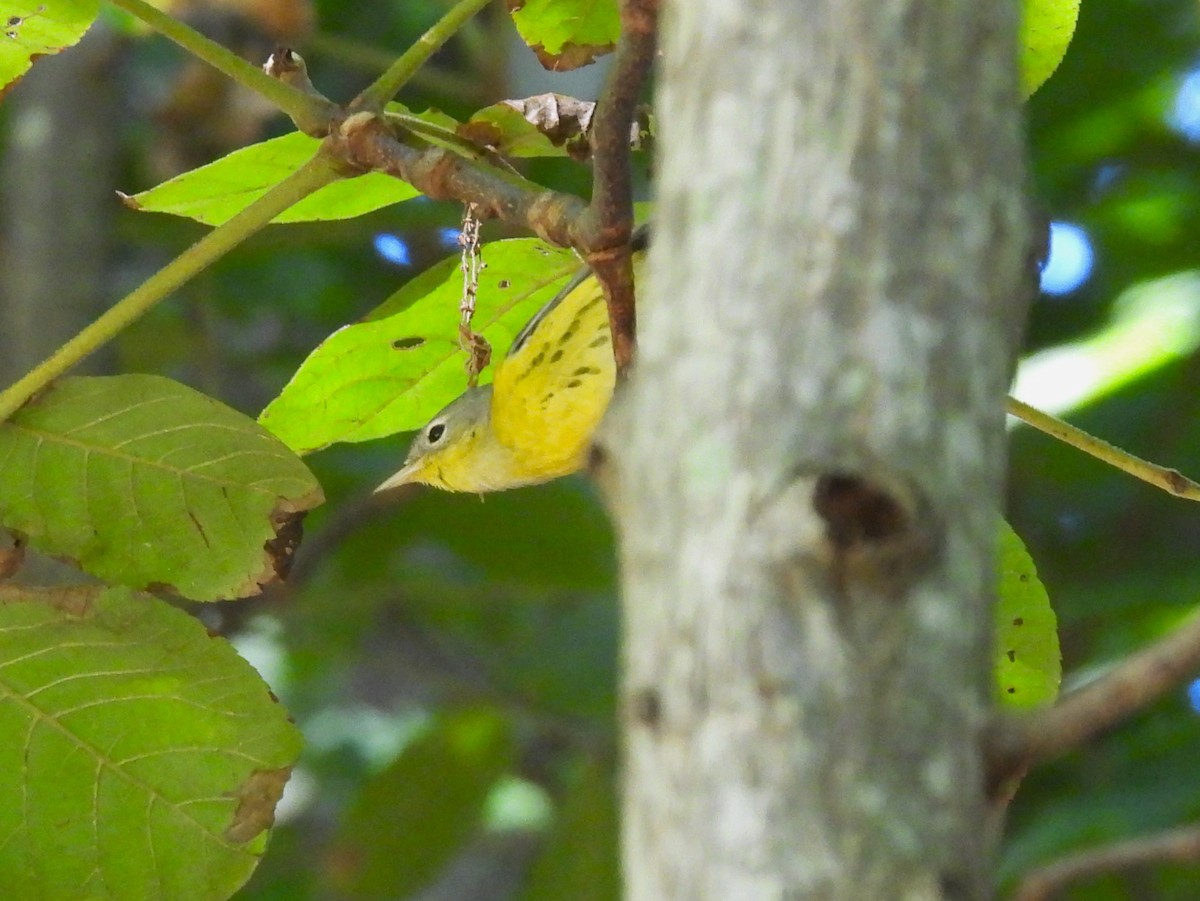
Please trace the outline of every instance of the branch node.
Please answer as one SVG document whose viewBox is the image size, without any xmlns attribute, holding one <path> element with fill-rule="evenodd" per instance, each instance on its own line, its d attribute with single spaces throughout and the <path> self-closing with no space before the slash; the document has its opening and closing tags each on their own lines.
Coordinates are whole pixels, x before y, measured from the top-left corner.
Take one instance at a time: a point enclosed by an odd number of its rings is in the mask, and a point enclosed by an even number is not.
<svg viewBox="0 0 1200 901">
<path fill-rule="evenodd" d="M 354 141 L 361 134 L 377 122 L 380 118 L 376 113 L 369 111 L 359 111 L 346 116 L 338 125 L 337 129 L 339 136 L 347 141 Z"/>
<path fill-rule="evenodd" d="M 296 89 L 307 96 L 321 102 L 323 108 L 328 109 L 335 107 L 331 101 L 318 91 L 310 80 L 305 62 L 301 56 L 290 48 L 281 46 L 276 48 L 268 57 L 262 68 L 266 74 Z M 314 138 L 322 138 L 328 135 L 331 125 L 330 119 L 323 117 L 312 117 L 306 114 L 297 114 L 292 117 L 294 123 L 301 132 Z"/>
</svg>

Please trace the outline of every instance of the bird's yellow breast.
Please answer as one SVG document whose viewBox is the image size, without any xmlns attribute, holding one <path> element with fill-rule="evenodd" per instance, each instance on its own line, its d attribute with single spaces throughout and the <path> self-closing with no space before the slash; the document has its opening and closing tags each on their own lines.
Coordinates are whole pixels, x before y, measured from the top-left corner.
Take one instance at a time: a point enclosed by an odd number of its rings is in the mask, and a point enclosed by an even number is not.
<svg viewBox="0 0 1200 901">
<path fill-rule="evenodd" d="M 615 383 L 615 368 L 605 299 L 597 278 L 588 277 L 537 318 L 519 345 L 498 365 L 493 384 L 490 424 L 497 441 L 509 449 L 522 466 L 541 475 L 543 481 L 577 470 L 584 464 L 590 442 L 611 401 Z"/>
<path fill-rule="evenodd" d="M 432 419 L 415 442 L 404 468 L 380 487 L 385 489 L 410 482 L 420 482 L 450 491 L 487 492 L 543 482 L 574 472 L 583 466 L 594 434 L 611 401 L 617 379 L 604 292 L 593 273 L 582 273 L 531 319 L 514 340 L 507 357 L 498 364 L 492 386 L 470 390 Z M 644 251 L 640 246 L 633 258 L 635 284 L 643 267 Z"/>
</svg>

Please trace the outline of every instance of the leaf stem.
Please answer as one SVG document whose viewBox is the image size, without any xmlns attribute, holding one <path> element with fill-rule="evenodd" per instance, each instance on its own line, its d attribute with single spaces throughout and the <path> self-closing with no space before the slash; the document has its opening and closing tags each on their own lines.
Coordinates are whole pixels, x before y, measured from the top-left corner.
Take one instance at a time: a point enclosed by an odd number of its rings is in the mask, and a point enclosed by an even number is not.
<svg viewBox="0 0 1200 901">
<path fill-rule="evenodd" d="M 223 46 L 211 40 L 184 23 L 152 6 L 144 0 L 107 0 L 114 6 L 128 13 L 240 84 L 259 93 L 290 117 L 301 131 L 316 136 L 327 134 L 329 121 L 337 109 L 336 105 L 324 98 L 307 94 L 269 75 Z"/>
<path fill-rule="evenodd" d="M 310 194 L 340 177 L 335 161 L 320 153 L 228 221 L 210 232 L 114 305 L 9 388 L 0 393 L 0 421 L 7 419 L 37 392 L 110 340 L 188 280 L 265 226 L 277 215 Z"/>
<path fill-rule="evenodd" d="M 1010 396 L 1007 400 L 1007 412 L 1031 426 L 1077 449 L 1122 471 L 1178 497 L 1200 502 L 1200 484 L 1184 476 L 1176 470 L 1161 466 L 1137 457 L 1051 415 L 1028 405 Z"/>
<path fill-rule="evenodd" d="M 467 21 L 488 4 L 491 0 L 460 0 L 436 23 L 429 29 L 374 82 L 361 92 L 349 106 L 350 111 L 380 111 L 413 76 L 420 67 L 458 31 Z"/>
<path fill-rule="evenodd" d="M 385 121 L 404 129 L 424 139 L 447 146 L 462 155 L 474 160 L 483 160 L 488 156 L 482 149 L 452 130 L 436 123 L 428 122 L 415 115 L 388 110 L 383 113 Z"/>
<path fill-rule="evenodd" d="M 385 110 L 383 115 L 386 122 L 404 129 L 421 139 L 435 145 L 442 146 L 453 151 L 456 155 L 478 162 L 486 162 L 513 175 L 521 175 L 501 154 L 493 149 L 480 147 L 451 129 L 423 119 L 416 115 Z"/>
</svg>

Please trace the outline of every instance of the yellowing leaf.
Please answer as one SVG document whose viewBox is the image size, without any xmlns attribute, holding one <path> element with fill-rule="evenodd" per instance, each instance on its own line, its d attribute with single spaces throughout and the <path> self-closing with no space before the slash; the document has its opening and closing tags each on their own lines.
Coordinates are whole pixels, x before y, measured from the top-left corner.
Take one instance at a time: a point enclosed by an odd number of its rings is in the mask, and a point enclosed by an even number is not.
<svg viewBox="0 0 1200 901">
<path fill-rule="evenodd" d="M 1020 71 L 1022 94 L 1028 98 L 1053 74 L 1065 55 L 1073 35 L 1079 11 L 1079 0 L 1024 0 L 1020 40 L 1021 54 Z"/>
<path fill-rule="evenodd" d="M 1056 618 L 1045 589 L 1038 577 L 1032 560 L 1020 539 L 1007 523 L 1002 523 L 999 539 L 1000 582 L 995 617 L 996 664 L 995 673 L 997 700 L 1003 707 L 1025 709 L 1050 704 L 1057 696 L 1061 675 L 1061 664 Z"/>
<path fill-rule="evenodd" d="M 37 57 L 56 53 L 74 44 L 82 37 L 98 14 L 99 6 L 98 0 L 6 0 L 0 7 L 0 95 L 27 71 Z"/>
</svg>

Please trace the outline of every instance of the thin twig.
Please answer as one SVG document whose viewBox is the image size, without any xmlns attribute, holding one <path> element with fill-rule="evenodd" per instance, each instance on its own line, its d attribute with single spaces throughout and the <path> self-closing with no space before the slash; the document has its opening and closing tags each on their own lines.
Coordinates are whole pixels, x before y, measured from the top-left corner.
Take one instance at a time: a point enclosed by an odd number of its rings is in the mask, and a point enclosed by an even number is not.
<svg viewBox="0 0 1200 901">
<path fill-rule="evenodd" d="M 411 79 L 418 69 L 460 29 L 466 22 L 487 5 L 490 0 L 459 0 L 443 17 L 428 30 L 374 82 L 363 91 L 348 107 L 350 112 L 365 111 L 378 112 Z"/>
<path fill-rule="evenodd" d="M 257 92 L 289 116 L 300 130 L 310 135 L 325 135 L 337 108 L 332 102 L 318 95 L 307 94 L 284 82 L 272 77 L 226 48 L 204 36 L 186 24 L 156 8 L 143 0 L 108 0 L 112 4 L 128 13 L 240 84 Z"/>
<path fill-rule="evenodd" d="M 1071 884 L 1106 874 L 1157 863 L 1195 863 L 1200 860 L 1200 826 L 1194 825 L 1167 830 L 1156 834 L 1073 854 L 1033 871 L 1024 877 L 1010 901 L 1049 901 Z"/>
<path fill-rule="evenodd" d="M 425 120 L 418 116 L 386 109 L 383 114 L 385 120 L 396 128 L 397 135 L 407 131 L 433 144 L 446 146 L 457 154 L 474 161 L 485 161 L 503 170 L 519 175 L 518 170 L 502 155 L 493 147 L 481 147 L 447 127 Z"/>
<path fill-rule="evenodd" d="M 617 372 L 624 373 L 633 359 L 636 331 L 633 278 L 629 242 L 633 227 L 630 135 L 641 92 L 655 54 L 657 37 L 658 0 L 621 0 L 621 37 L 609 78 L 596 109 L 591 139 L 593 162 L 593 188 L 591 204 L 577 226 L 575 244 L 583 253 L 605 289 Z"/>
<path fill-rule="evenodd" d="M 385 71 L 396 60 L 393 52 L 357 39 L 318 31 L 308 37 L 304 44 L 306 53 L 335 62 L 343 67 L 376 75 Z M 455 99 L 473 107 L 486 105 L 492 97 L 491 90 L 472 75 L 429 63 L 413 73 L 409 85 L 425 92 Z"/>
<path fill-rule="evenodd" d="M 1032 765 L 1058 757 L 1112 728 L 1179 686 L 1200 671 L 1200 615 L 1196 615 L 1178 626 L 1156 642 L 1130 655 L 1094 680 L 1064 695 L 1054 707 L 1019 718 L 1003 717 L 994 722 L 985 734 L 984 748 L 988 764 L 989 787 L 993 795 L 999 793 L 1007 782 Z"/>
<path fill-rule="evenodd" d="M 312 98 L 320 104 L 332 104 L 317 89 L 309 77 L 306 62 L 299 54 L 290 48 L 281 46 L 276 48 L 269 56 L 262 68 L 267 75 L 284 83 Z M 334 108 L 330 106 L 325 109 L 331 114 L 311 124 L 311 129 L 304 132 L 313 137 L 323 137 L 328 134 L 332 123 L 331 116 Z"/>
<path fill-rule="evenodd" d="M 1008 413 L 1037 429 L 1097 459 L 1180 498 L 1196 501 L 1200 501 L 1200 484 L 1186 477 L 1176 470 L 1160 466 L 1137 457 L 1083 431 L 1053 416 L 1028 405 L 1010 396 L 1007 401 Z"/>
<path fill-rule="evenodd" d="M 207 234 L 119 301 L 10 387 L 0 393 L 0 422 L 8 418 L 36 393 L 114 337 L 187 281 L 264 227 L 278 214 L 320 188 L 342 177 L 337 164 L 322 153 L 284 179 L 228 221 Z"/>
</svg>

